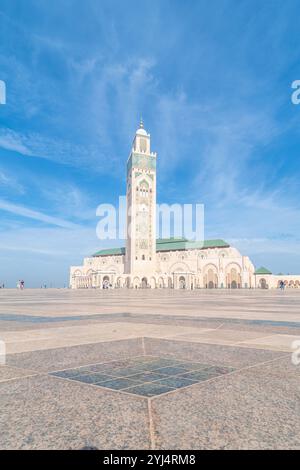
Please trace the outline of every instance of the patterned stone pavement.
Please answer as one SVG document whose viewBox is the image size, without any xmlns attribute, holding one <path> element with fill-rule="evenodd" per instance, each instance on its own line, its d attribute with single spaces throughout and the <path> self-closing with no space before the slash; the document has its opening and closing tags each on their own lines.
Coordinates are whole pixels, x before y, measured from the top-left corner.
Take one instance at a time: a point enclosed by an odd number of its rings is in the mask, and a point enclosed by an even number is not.
<svg viewBox="0 0 300 470">
<path fill-rule="evenodd" d="M 144 292 L 108 291 L 52 290 L 0 291 L 0 339 L 5 341 L 7 350 L 6 364 L 0 366 L 0 449 L 79 449 L 85 446 L 93 446 L 102 449 L 300 449 L 300 367 L 292 364 L 291 358 L 293 341 L 300 340 L 300 293 L 269 291 L 196 292 L 148 291 Z"/>
</svg>

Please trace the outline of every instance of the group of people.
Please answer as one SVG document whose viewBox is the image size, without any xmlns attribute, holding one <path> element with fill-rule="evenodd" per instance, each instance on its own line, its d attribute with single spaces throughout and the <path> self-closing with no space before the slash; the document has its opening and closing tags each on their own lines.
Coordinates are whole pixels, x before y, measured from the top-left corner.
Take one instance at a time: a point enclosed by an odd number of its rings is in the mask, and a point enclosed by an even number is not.
<svg viewBox="0 0 300 470">
<path fill-rule="evenodd" d="M 25 286 L 24 280 L 19 280 L 17 284 L 17 288 L 21 290 L 25 289 L 24 288 L 24 284 Z"/>
</svg>

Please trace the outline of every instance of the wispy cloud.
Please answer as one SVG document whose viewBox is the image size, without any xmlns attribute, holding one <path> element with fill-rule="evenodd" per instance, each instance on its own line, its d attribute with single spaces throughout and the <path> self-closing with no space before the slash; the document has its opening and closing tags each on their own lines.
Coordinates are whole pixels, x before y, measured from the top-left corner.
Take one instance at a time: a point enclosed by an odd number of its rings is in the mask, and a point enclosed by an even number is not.
<svg viewBox="0 0 300 470">
<path fill-rule="evenodd" d="M 103 167 L 104 157 L 98 154 L 94 146 L 87 147 L 75 144 L 68 141 L 64 141 L 57 139 L 51 139 L 42 134 L 34 133 L 23 133 L 14 131 L 8 128 L 0 128 L 0 148 L 18 153 L 24 156 L 46 159 L 61 164 L 71 165 L 75 167 L 88 167 L 93 163 L 95 170 L 100 171 Z"/>
<path fill-rule="evenodd" d="M 34 156 L 33 152 L 27 147 L 25 142 L 23 142 L 27 140 L 23 136 L 9 129 L 2 128 L 0 131 L 0 147 L 7 150 L 19 153 L 26 156 Z"/>
<path fill-rule="evenodd" d="M 86 191 L 84 192 L 74 184 L 72 184 L 65 182 L 54 182 L 49 179 L 46 184 L 39 185 L 39 192 L 45 197 L 49 204 L 51 203 L 52 210 L 57 214 L 62 216 L 65 218 L 70 218 L 85 222 L 88 221 L 96 221 L 96 208 L 97 206 L 96 201 L 93 205 L 93 201 Z"/>
<path fill-rule="evenodd" d="M 50 216 L 38 211 L 33 210 L 25 207 L 7 202 L 4 200 L 0 200 L 0 210 L 6 211 L 15 215 L 27 218 L 36 220 L 48 224 L 53 225 L 64 228 L 73 229 L 77 227 L 77 225 L 59 218 Z"/>
<path fill-rule="evenodd" d="M 4 170 L 0 167 L 0 190 L 6 189 L 10 189 L 14 191 L 15 193 L 19 194 L 23 194 L 25 193 L 25 189 L 24 187 L 15 176 L 14 177 L 11 173 Z"/>
</svg>

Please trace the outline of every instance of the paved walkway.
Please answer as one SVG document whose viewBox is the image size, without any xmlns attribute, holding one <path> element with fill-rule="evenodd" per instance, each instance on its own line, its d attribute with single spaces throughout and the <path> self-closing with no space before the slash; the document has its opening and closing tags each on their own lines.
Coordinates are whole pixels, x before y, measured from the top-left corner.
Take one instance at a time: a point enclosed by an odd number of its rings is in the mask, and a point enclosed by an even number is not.
<svg viewBox="0 0 300 470">
<path fill-rule="evenodd" d="M 58 289 L 16 291 L 0 289 L 0 339 L 6 342 L 7 362 L 0 369 L 0 448 L 78 448 L 88 445 L 104 448 L 300 448 L 300 366 L 292 365 L 291 358 L 293 341 L 300 340 L 300 291 L 176 291 L 162 290 L 128 291 L 124 290 L 74 291 Z M 131 365 L 149 357 L 155 365 L 159 359 L 160 370 L 144 370 L 142 375 Z M 82 368 L 84 374 L 80 381 L 69 378 Z M 162 367 L 163 361 L 172 361 L 173 367 Z M 127 391 L 143 390 L 144 397 Z M 182 370 L 194 366 L 202 371 Z M 117 365 L 121 358 L 127 365 Z M 107 378 L 102 368 L 110 371 Z M 68 371 L 57 375 L 59 370 Z"/>
</svg>

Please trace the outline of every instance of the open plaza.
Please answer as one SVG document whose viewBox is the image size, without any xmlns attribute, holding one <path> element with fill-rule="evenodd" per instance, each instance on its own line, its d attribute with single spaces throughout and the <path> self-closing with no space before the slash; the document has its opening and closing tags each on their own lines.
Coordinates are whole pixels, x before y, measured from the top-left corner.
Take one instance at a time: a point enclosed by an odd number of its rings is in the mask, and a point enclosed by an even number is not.
<svg viewBox="0 0 300 470">
<path fill-rule="evenodd" d="M 143 289 L 94 290 L 44 289 L 28 290 L 2 289 L 0 293 L 0 338 L 6 345 L 6 361 L 0 368 L 0 448 L 5 449 L 81 449 L 88 446 L 103 449 L 300 449 L 300 368 L 298 364 L 300 332 L 300 296 L 298 290 L 201 290 Z"/>
</svg>

